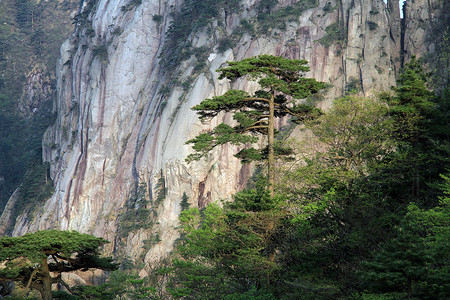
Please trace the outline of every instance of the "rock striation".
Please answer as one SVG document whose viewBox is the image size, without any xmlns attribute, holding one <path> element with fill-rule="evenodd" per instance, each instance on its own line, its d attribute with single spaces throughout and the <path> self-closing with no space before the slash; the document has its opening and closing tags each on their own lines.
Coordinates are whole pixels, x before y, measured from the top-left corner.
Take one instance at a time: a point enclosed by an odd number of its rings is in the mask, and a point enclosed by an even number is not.
<svg viewBox="0 0 450 300">
<path fill-rule="evenodd" d="M 177 228 L 182 198 L 187 196 L 191 206 L 203 207 L 210 202 L 230 198 L 231 194 L 243 188 L 252 173 L 252 166 L 243 165 L 234 157 L 235 147 L 226 145 L 214 151 L 207 160 L 187 164 L 184 159 L 191 151 L 185 142 L 203 131 L 231 118 L 224 114 L 207 124 L 201 124 L 190 108 L 206 98 L 223 93 L 230 88 L 253 89 L 252 83 L 245 81 L 230 82 L 219 79 L 215 70 L 226 62 L 261 54 L 269 54 L 309 60 L 311 69 L 307 75 L 334 85 L 319 100 L 318 106 L 326 109 L 333 99 L 353 89 L 368 96 L 394 85 L 397 72 L 401 65 L 401 50 L 416 53 L 428 51 L 430 46 L 424 41 L 419 47 L 414 41 L 424 34 L 410 24 L 418 17 L 411 8 L 403 21 L 412 42 L 403 42 L 398 2 L 390 0 L 386 4 L 381 0 L 330 0 L 310 1 L 282 0 L 274 7 L 262 7 L 259 0 L 241 0 L 238 9 L 219 8 L 217 16 L 208 18 L 205 26 L 196 26 L 175 44 L 172 28 L 182 20 L 178 19 L 185 3 L 179 0 L 84 0 L 75 19 L 77 26 L 75 33 L 62 46 L 57 68 L 57 98 L 53 108 L 57 116 L 55 124 L 46 131 L 43 141 L 43 157 L 51 166 L 51 176 L 55 185 L 55 194 L 41 206 L 20 214 L 12 230 L 13 235 L 49 228 L 81 231 L 104 237 L 112 242 L 106 251 L 135 261 L 139 259 L 150 265 L 156 263 L 171 251 L 178 236 Z M 148 214 L 148 219 L 137 222 L 142 227 L 124 228 L 126 212 L 141 209 Z M 146 201 L 140 202 L 139 188 L 144 187 Z M 9 215 L 2 215 L 2 229 Z M 431 4 L 444 2 L 428 0 Z"/>
</svg>

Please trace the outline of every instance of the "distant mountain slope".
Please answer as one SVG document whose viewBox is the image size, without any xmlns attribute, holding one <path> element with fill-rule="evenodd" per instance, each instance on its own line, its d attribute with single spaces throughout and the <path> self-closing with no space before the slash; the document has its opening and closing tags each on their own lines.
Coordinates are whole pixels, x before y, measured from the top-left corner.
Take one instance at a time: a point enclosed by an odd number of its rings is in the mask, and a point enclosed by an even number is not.
<svg viewBox="0 0 450 300">
<path fill-rule="evenodd" d="M 25 172 L 32 165 L 40 165 L 41 155 L 41 141 L 44 130 L 52 123 L 52 101 L 55 95 L 56 81 L 55 63 L 59 55 L 60 44 L 75 30 L 69 15 L 77 11 L 79 0 L 51 1 L 26 0 L 20 1 L 5 0 L 0 3 L 0 212 L 8 199 L 14 191 L 24 179 Z"/>
</svg>

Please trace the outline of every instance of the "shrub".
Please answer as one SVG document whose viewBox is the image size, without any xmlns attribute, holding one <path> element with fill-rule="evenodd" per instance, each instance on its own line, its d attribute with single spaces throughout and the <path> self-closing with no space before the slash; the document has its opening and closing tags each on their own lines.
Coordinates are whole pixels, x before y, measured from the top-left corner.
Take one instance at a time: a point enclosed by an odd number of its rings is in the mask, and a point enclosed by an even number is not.
<svg viewBox="0 0 450 300">
<path fill-rule="evenodd" d="M 220 39 L 218 43 L 218 47 L 217 49 L 219 53 L 223 53 L 227 50 L 234 47 L 233 42 L 231 38 L 229 37 L 225 37 L 221 39 Z"/>
<path fill-rule="evenodd" d="M 368 25 L 370 31 L 373 31 L 377 29 L 378 28 L 378 24 L 374 22 L 370 21 L 367 21 L 367 25 Z"/>
<path fill-rule="evenodd" d="M 326 27 L 325 32 L 326 30 L 326 35 L 320 39 L 316 40 L 316 42 L 318 42 L 327 48 L 331 46 L 333 44 L 342 44 L 345 39 L 345 31 L 344 29 L 340 27 L 338 23 L 334 23 Z"/>
<path fill-rule="evenodd" d="M 156 23 L 158 24 L 156 25 L 160 25 L 163 20 L 163 16 L 161 15 L 155 14 L 154 16 L 153 14 L 152 20 Z"/>
<path fill-rule="evenodd" d="M 131 232 L 141 229 L 141 228 L 146 229 L 150 228 L 153 225 L 150 219 L 151 215 L 151 210 L 146 207 L 149 203 L 146 196 L 147 190 L 147 183 L 140 183 L 138 188 L 128 200 L 126 203 L 124 208 L 125 210 L 119 217 L 118 236 L 124 238 Z"/>
</svg>

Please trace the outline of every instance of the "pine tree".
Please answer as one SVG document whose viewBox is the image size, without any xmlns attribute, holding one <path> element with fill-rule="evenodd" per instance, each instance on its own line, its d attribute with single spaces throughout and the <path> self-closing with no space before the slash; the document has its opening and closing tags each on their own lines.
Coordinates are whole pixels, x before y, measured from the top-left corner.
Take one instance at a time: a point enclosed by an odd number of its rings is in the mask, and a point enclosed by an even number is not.
<svg viewBox="0 0 450 300">
<path fill-rule="evenodd" d="M 391 112 L 398 124 L 397 126 L 399 138 L 403 140 L 410 140 L 417 142 L 423 129 L 422 123 L 433 111 L 435 105 L 433 101 L 434 94 L 428 90 L 426 85 L 427 79 L 426 75 L 420 63 L 413 56 L 410 62 L 406 64 L 397 81 L 397 86 L 394 90 L 396 95 L 390 100 Z"/>
<path fill-rule="evenodd" d="M 409 300 L 413 295 L 413 288 L 418 283 L 426 280 L 428 270 L 427 267 L 431 260 L 425 241 L 421 235 L 420 228 L 416 222 L 406 219 L 403 225 L 398 228 L 398 237 L 388 241 L 381 246 L 381 249 L 377 250 L 372 260 L 364 263 L 365 274 L 363 276 L 376 292 L 400 293 L 404 292 Z"/>
<path fill-rule="evenodd" d="M 409 188 L 410 192 L 408 197 L 419 198 L 425 187 L 423 183 L 428 178 L 437 178 L 446 159 L 437 162 L 437 156 L 444 154 L 449 155 L 447 151 L 438 144 L 442 143 L 436 139 L 431 126 L 436 122 L 437 114 L 436 96 L 427 88 L 427 75 L 418 61 L 413 56 L 411 61 L 405 65 L 397 81 L 397 86 L 394 90 L 394 96 L 389 100 L 390 112 L 394 119 L 396 138 L 399 143 L 396 160 L 397 168 L 403 168 L 409 179 Z"/>
<path fill-rule="evenodd" d="M 187 161 L 197 160 L 206 155 L 216 146 L 228 143 L 235 145 L 243 145 L 257 142 L 256 135 L 267 136 L 267 147 L 262 149 L 246 148 L 235 155 L 244 162 L 265 159 L 268 163 L 268 186 L 272 196 L 275 174 L 275 153 L 277 149 L 279 153 L 290 154 L 289 149 L 277 148 L 275 142 L 275 118 L 293 116 L 298 123 L 318 115 L 319 111 L 310 106 L 303 104 L 297 104 L 297 100 L 303 99 L 325 87 L 323 83 L 310 78 L 304 78 L 302 74 L 308 71 L 307 60 L 294 60 L 268 55 L 261 55 L 256 57 L 247 58 L 237 62 L 228 62 L 229 66 L 217 70 L 220 74 L 219 79 L 226 78 L 232 80 L 240 78 L 246 78 L 258 82 L 260 88 L 253 95 L 241 90 L 230 90 L 223 95 L 204 100 L 199 104 L 193 107 L 203 121 L 215 117 L 221 112 L 232 112 L 237 125 L 233 126 L 222 123 L 211 131 L 199 135 L 195 138 L 188 141 L 196 152 L 188 156 Z"/>
<path fill-rule="evenodd" d="M 186 193 L 187 192 L 183 192 L 182 199 L 180 203 L 181 209 L 183 211 L 189 209 L 190 204 L 189 204 L 188 200 L 189 198 Z"/>
<path fill-rule="evenodd" d="M 42 294 L 42 299 L 47 300 L 52 299 L 52 293 L 51 288 L 53 283 L 59 283 L 63 285 L 70 291 L 70 287 L 62 280 L 61 272 L 85 271 L 92 268 L 107 270 L 113 270 L 117 268 L 117 264 L 113 263 L 111 258 L 104 258 L 100 257 L 99 248 L 107 242 L 106 240 L 86 234 L 82 234 L 74 231 L 63 231 L 51 230 L 31 233 L 18 237 L 4 237 L 0 238 L 0 261 L 6 266 L 0 270 L 0 280 L 8 280 L 18 282 L 24 285 L 26 289 L 32 288 L 37 290 Z"/>
<path fill-rule="evenodd" d="M 176 297 L 186 297 L 190 299 L 223 299 L 228 296 L 232 299 L 236 299 L 240 293 L 255 294 L 263 294 L 271 298 L 270 290 L 276 282 L 279 265 L 275 259 L 277 234 L 284 215 L 281 209 L 282 197 L 271 197 L 264 185 L 260 185 L 254 190 L 247 190 L 236 194 L 233 202 L 225 204 L 224 209 L 214 203 L 210 204 L 201 212 L 196 208 L 191 208 L 182 212 L 180 216 L 181 229 L 184 238 L 177 248 L 176 252 L 179 256 L 173 260 L 174 270 L 174 277 L 172 281 L 172 294 Z M 252 291 L 256 286 L 257 290 Z"/>
</svg>

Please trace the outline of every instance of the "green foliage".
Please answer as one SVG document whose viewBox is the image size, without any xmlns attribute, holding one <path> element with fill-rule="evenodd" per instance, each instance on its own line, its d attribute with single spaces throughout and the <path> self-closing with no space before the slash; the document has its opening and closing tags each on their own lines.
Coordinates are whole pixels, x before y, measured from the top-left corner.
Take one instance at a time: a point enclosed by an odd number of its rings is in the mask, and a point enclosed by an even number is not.
<svg viewBox="0 0 450 300">
<path fill-rule="evenodd" d="M 235 194 L 234 202 L 224 204 L 223 209 L 217 205 L 208 206 L 203 212 L 193 208 L 183 211 L 180 220 L 183 237 L 177 251 L 170 288 L 174 297 L 184 297 L 188 299 L 234 299 L 258 297 L 265 299 L 448 299 L 450 291 L 449 248 L 449 178 L 448 173 L 449 159 L 448 101 L 427 96 L 425 80 L 418 80 L 420 72 L 411 72 L 408 64 L 392 97 L 382 93 L 377 99 L 360 98 L 348 96 L 337 100 L 327 113 L 307 123 L 305 135 L 310 137 L 296 148 L 300 150 L 296 161 L 280 163 L 275 191 L 284 196 L 274 197 L 257 182 L 256 189 Z M 259 116 L 255 111 L 241 109 L 239 98 L 243 97 L 268 98 L 269 92 L 262 90 L 253 95 L 240 91 L 232 91 L 228 94 L 203 101 L 198 107 L 204 120 L 214 117 L 218 111 L 228 107 L 237 108 L 235 116 L 236 126 L 251 126 L 251 119 Z M 238 78 L 243 74 L 257 77 L 250 64 L 238 64 L 227 70 L 229 78 Z M 404 126 L 412 101 L 414 114 L 421 117 L 414 124 L 414 131 L 406 131 Z M 205 134 L 199 149 L 210 147 L 216 137 Z M 233 126 L 220 127 L 220 133 L 235 141 L 235 137 L 231 136 Z M 262 157 L 263 153 L 247 149 L 251 155 Z M 269 79 L 262 83 L 269 85 L 279 81 Z M 433 108 L 439 104 L 439 112 Z"/>
<path fill-rule="evenodd" d="M 190 203 L 189 205 L 188 199 L 189 199 L 185 192 L 183 192 L 182 199 L 180 203 L 181 208 L 181 212 L 182 211 L 189 209 Z"/>
<path fill-rule="evenodd" d="M 255 35 L 255 26 L 254 24 L 249 22 L 248 20 L 244 19 L 242 19 L 240 25 L 240 29 L 244 32 L 246 32 L 251 35 Z"/>
<path fill-rule="evenodd" d="M 223 297 L 223 299 L 228 300 L 274 300 L 276 299 L 273 294 L 269 291 L 262 289 L 257 289 L 256 287 L 252 287 L 249 291 L 230 294 Z"/>
<path fill-rule="evenodd" d="M 361 82 L 359 79 L 352 77 L 350 77 L 345 87 L 344 93 L 345 95 L 349 95 L 358 93 L 361 89 Z"/>
<path fill-rule="evenodd" d="M 395 96 L 391 98 L 389 104 L 392 106 L 391 113 L 397 121 L 399 128 L 398 127 L 399 138 L 403 139 L 418 138 L 419 132 L 419 128 L 423 127 L 421 123 L 428 117 L 433 110 L 435 106 L 433 102 L 434 94 L 430 92 L 426 86 L 426 76 L 419 62 L 413 57 L 410 62 L 406 64 L 399 77 L 398 82 L 398 86 L 394 88 Z"/>
<path fill-rule="evenodd" d="M 325 155 L 330 165 L 339 166 L 348 171 L 355 171 L 361 174 L 367 174 L 369 166 L 376 164 L 392 151 L 392 148 L 395 144 L 393 137 L 394 126 L 393 121 L 388 115 L 388 109 L 385 104 L 375 99 L 368 98 L 348 97 L 336 99 L 332 108 L 327 114 L 320 117 L 317 121 L 317 125 L 312 128 L 313 133 L 318 137 L 320 142 L 325 143 L 327 151 Z"/>
<path fill-rule="evenodd" d="M 408 217 L 420 227 L 421 231 L 421 237 L 424 237 L 425 247 L 426 254 L 430 257 L 430 261 L 428 265 L 424 265 L 426 274 L 425 281 L 422 285 L 417 288 L 422 297 L 426 299 L 425 295 L 436 295 L 440 298 L 448 298 L 450 295 L 450 286 L 449 282 L 450 276 L 450 247 L 448 241 L 450 237 L 450 177 L 443 175 L 444 183 L 439 186 L 445 194 L 441 197 L 438 206 L 428 210 L 420 209 L 415 204 L 411 204 L 408 208 Z"/>
<path fill-rule="evenodd" d="M 390 113 L 394 120 L 395 137 L 399 144 L 397 154 L 391 157 L 390 165 L 395 165 L 397 169 L 390 170 L 393 179 L 399 171 L 408 175 L 403 185 L 399 185 L 395 188 L 399 195 L 404 194 L 405 200 L 420 199 L 420 205 L 431 207 L 437 204 L 437 195 L 435 187 L 430 186 L 430 183 L 439 179 L 439 174 L 445 173 L 449 163 L 448 159 L 450 148 L 448 119 L 449 111 L 448 101 L 436 98 L 434 94 L 427 89 L 426 82 L 427 78 L 419 62 L 413 58 L 405 67 L 398 79 L 398 85 L 394 90 L 394 96 L 387 98 L 390 108 Z M 399 190 L 402 186 L 404 191 Z M 394 186 L 390 187 L 394 190 Z"/>
<path fill-rule="evenodd" d="M 158 25 L 160 25 L 161 24 L 163 20 L 163 16 L 161 15 L 155 14 L 154 16 L 153 14 L 152 20 Z"/>
<path fill-rule="evenodd" d="M 392 136 L 394 129 L 393 120 L 388 115 L 388 109 L 385 104 L 374 99 L 353 97 L 345 97 L 336 100 L 330 110 L 325 114 L 314 120 L 307 123 L 307 127 L 314 135 L 307 139 L 301 144 L 294 144 L 292 148 L 298 148 L 305 162 L 299 165 L 297 161 L 286 163 L 286 170 L 280 170 L 278 184 L 282 193 L 296 195 L 305 193 L 308 203 L 302 208 L 307 214 L 319 210 L 324 211 L 327 207 L 330 197 L 335 189 L 346 186 L 359 176 L 367 175 L 373 167 L 377 165 L 391 153 L 396 144 Z"/>
<path fill-rule="evenodd" d="M 79 299 L 79 298 L 67 292 L 63 291 L 52 291 L 52 299 L 67 300 L 75 300 Z"/>
<path fill-rule="evenodd" d="M 324 12 L 329 13 L 333 11 L 337 8 L 337 6 L 333 7 L 331 2 L 327 2 L 324 7 L 324 9 L 323 7 Z"/>
<path fill-rule="evenodd" d="M 333 23 L 325 28 L 326 35 L 319 39 L 315 41 L 321 44 L 328 49 L 331 45 L 335 44 L 342 45 L 346 40 L 346 33 L 344 28 L 338 23 Z"/>
<path fill-rule="evenodd" d="M 216 70 L 220 73 L 220 78 L 234 79 L 244 77 L 257 81 L 261 88 L 253 96 L 242 90 L 230 90 L 223 95 L 204 100 L 193 108 L 203 121 L 216 116 L 220 111 L 234 112 L 233 119 L 237 121 L 237 125 L 233 127 L 226 124 L 220 124 L 210 132 L 201 134 L 187 143 L 192 144 L 196 153 L 190 155 L 187 160 L 197 160 L 206 155 L 217 146 L 227 143 L 238 145 L 257 142 L 256 134 L 268 135 L 269 101 L 275 101 L 275 117 L 282 117 L 288 115 L 295 117 L 300 121 L 310 118 L 318 114 L 318 110 L 305 105 L 296 105 L 294 101 L 288 101 L 287 96 L 297 99 L 302 99 L 317 92 L 325 86 L 323 84 L 312 79 L 302 77 L 302 73 L 309 70 L 305 60 L 293 60 L 267 55 L 262 55 L 257 57 L 248 58 L 238 62 L 228 62 L 228 67 Z M 243 150 L 236 155 L 245 162 L 261 158 L 261 150 L 251 148 Z"/>
<path fill-rule="evenodd" d="M 42 134 L 47 126 L 54 121 L 54 117 L 49 117 L 46 113 L 40 112 L 31 119 L 27 121 L 17 115 L 12 113 L 0 112 L 0 178 L 4 177 L 4 181 L 0 181 L 0 204 L 1 210 L 9 197 L 22 182 L 20 195 L 15 212 L 17 215 L 26 208 L 35 205 L 48 198 L 52 192 L 52 182 L 48 174 L 49 165 L 41 162 L 42 158 L 41 143 Z M 45 111 L 52 105 L 48 103 L 41 108 Z"/>
<path fill-rule="evenodd" d="M 32 207 L 37 207 L 51 197 L 54 191 L 53 183 L 49 176 L 49 163 L 44 163 L 36 162 L 27 172 L 24 177 L 22 186 L 20 189 L 20 200 L 15 207 L 16 211 L 16 215 L 24 209 Z"/>
<path fill-rule="evenodd" d="M 424 299 L 448 298 L 448 287 L 444 282 L 448 277 L 448 256 L 441 253 L 448 253 L 447 244 L 439 241 L 449 240 L 447 209 L 443 202 L 436 207 L 439 193 L 437 182 L 441 181 L 439 175 L 448 167 L 447 152 L 448 135 L 435 134 L 434 125 L 444 126 L 441 119 L 449 108 L 442 106 L 443 114 L 430 110 L 416 126 L 421 138 L 404 140 L 397 132 L 402 120 L 392 113 L 395 107 L 371 100 L 348 97 L 337 101 L 329 113 L 312 123 L 312 131 L 321 143 L 314 148 L 304 146 L 303 162 L 296 167 L 288 165 L 290 177 L 284 179 L 281 190 L 292 199 L 289 210 L 293 212 L 285 231 L 284 251 L 280 259 L 288 286 L 280 285 L 280 290 L 290 289 L 290 298 L 309 299 L 323 298 L 327 299 L 350 298 L 364 290 L 363 299 L 401 299 L 409 296 Z M 357 154 L 359 163 L 355 162 L 347 164 L 345 157 L 350 158 Z M 401 98 L 400 85 L 392 98 Z M 388 97 L 387 101 L 392 104 L 392 100 Z"/>
<path fill-rule="evenodd" d="M 263 12 L 269 12 L 277 5 L 279 1 L 277 0 L 261 0 L 257 5 L 257 9 L 260 13 Z"/>
<path fill-rule="evenodd" d="M 435 51 L 424 54 L 423 58 L 425 58 L 426 63 L 431 72 L 431 79 L 435 93 L 443 97 L 447 91 L 447 100 L 450 87 L 450 27 L 448 24 L 448 14 L 442 13 L 432 22 L 430 31 L 427 31 L 426 39 L 428 43 L 433 43 L 436 47 Z"/>
<path fill-rule="evenodd" d="M 191 57 L 193 51 L 195 51 L 187 38 L 193 33 L 203 30 L 209 26 L 213 20 L 217 20 L 221 16 L 221 12 L 224 12 L 225 16 L 239 9 L 241 0 L 190 0 L 184 2 L 179 12 L 173 13 L 173 19 L 167 32 L 168 37 L 161 56 L 163 64 L 167 67 L 174 66 Z M 318 6 L 318 0 L 313 0 L 301 1 L 274 11 L 274 8 L 279 1 L 273 0 L 265 0 L 260 2 L 256 5 L 259 12 L 257 17 L 249 21 L 245 20 L 241 20 L 241 26 L 237 29 L 231 35 L 222 37 L 218 43 L 218 51 L 221 53 L 233 47 L 237 42 L 244 32 L 254 35 L 258 32 L 262 32 L 266 33 L 276 29 L 284 29 L 287 22 L 296 22 L 305 10 Z M 205 59 L 197 58 L 201 64 Z M 196 72 L 201 71 L 201 68 L 197 68 Z"/>
<path fill-rule="evenodd" d="M 424 239 L 420 235 L 420 231 L 416 224 L 409 222 L 401 225 L 398 229 L 397 237 L 385 243 L 376 253 L 371 261 L 363 264 L 363 267 L 366 271 L 364 278 L 367 282 L 367 286 L 373 285 L 376 291 L 387 292 L 404 292 L 406 297 L 411 298 L 413 286 L 416 282 L 424 280 L 426 275 L 426 266 L 431 259 L 426 250 Z"/>
<path fill-rule="evenodd" d="M 44 299 L 51 299 L 51 283 L 60 283 L 65 284 L 60 276 L 51 277 L 51 272 L 59 274 L 62 272 L 85 271 L 91 268 L 107 270 L 113 270 L 117 268 L 117 265 L 113 263 L 111 258 L 104 258 L 100 257 L 99 248 L 109 241 L 86 234 L 82 234 L 74 231 L 61 231 L 52 230 L 48 231 L 41 231 L 34 233 L 29 233 L 19 237 L 4 237 L 0 238 L 0 261 L 4 264 L 4 268 L 0 270 L 0 280 L 12 280 L 20 283 L 24 285 L 26 289 L 30 288 L 38 290 Z"/>
<path fill-rule="evenodd" d="M 129 0 L 129 1 L 126 5 L 121 8 L 123 12 L 129 11 L 138 6 L 142 4 L 142 0 Z"/>
<path fill-rule="evenodd" d="M 187 38 L 193 33 L 203 29 L 212 23 L 211 22 L 219 17 L 221 11 L 230 12 L 238 8 L 237 0 L 232 1 L 228 0 L 186 0 L 182 5 L 180 11 L 172 13 L 173 21 L 171 21 L 169 28 L 166 33 L 168 38 L 164 46 L 162 55 L 161 56 L 163 65 L 167 67 L 175 66 L 187 59 L 192 55 L 191 50 L 191 45 Z"/>
<path fill-rule="evenodd" d="M 111 300 L 124 297 L 127 299 L 158 299 L 156 296 L 156 288 L 149 286 L 147 278 L 141 278 L 137 275 L 133 274 L 128 274 L 121 271 L 114 271 L 109 277 L 106 283 L 98 286 L 79 286 L 75 288 L 78 298 L 76 299 L 86 299 Z"/>
<path fill-rule="evenodd" d="M 106 64 L 108 61 L 108 54 L 107 50 L 108 48 L 107 46 L 103 44 L 99 44 L 94 47 L 92 51 L 94 57 L 98 56 L 100 60 L 103 64 Z"/>
<path fill-rule="evenodd" d="M 432 209 L 426 210 L 419 209 L 416 204 L 409 204 L 408 211 L 401 225 L 397 230 L 397 236 L 393 239 L 386 242 L 381 246 L 381 250 L 376 252 L 371 260 L 364 264 L 363 280 L 367 280 L 367 284 L 373 291 L 396 294 L 402 292 L 404 296 L 410 298 L 414 296 L 423 299 L 448 298 L 450 294 L 450 287 L 449 283 L 450 273 L 449 265 L 450 259 L 448 241 L 450 237 L 450 197 L 443 196 L 439 205 Z M 444 192 L 448 195 L 450 178 L 443 176 L 446 181 L 443 186 Z"/>
<path fill-rule="evenodd" d="M 375 22 L 371 21 L 367 21 L 367 25 L 368 25 L 370 31 L 373 31 L 377 29 L 378 28 L 378 24 Z"/>
<path fill-rule="evenodd" d="M 274 11 L 271 9 L 276 5 L 278 1 L 266 0 L 268 1 L 261 1 L 259 4 L 260 12 L 258 13 L 256 23 L 257 27 L 257 31 L 265 34 L 272 31 L 274 29 L 285 30 L 287 22 L 298 22 L 300 16 L 308 9 L 316 7 L 320 3 L 316 0 L 310 0 L 300 1 Z"/>
<path fill-rule="evenodd" d="M 165 199 L 167 195 L 167 190 L 165 182 L 165 179 L 161 171 L 161 177 L 159 178 L 155 188 L 156 188 L 157 192 L 157 195 L 155 200 L 155 204 L 156 206 L 163 202 Z"/>
<path fill-rule="evenodd" d="M 233 48 L 234 45 L 232 39 L 229 37 L 225 37 L 221 39 L 220 39 L 218 43 L 218 47 L 217 49 L 219 53 L 223 53 L 227 50 Z"/>
<path fill-rule="evenodd" d="M 146 250 L 150 250 L 153 246 L 161 241 L 160 237 L 158 233 L 155 233 L 157 234 L 151 236 L 150 238 L 143 241 L 143 245 L 142 248 L 144 248 Z"/>
<path fill-rule="evenodd" d="M 119 216 L 119 224 L 118 233 L 119 237 L 125 238 L 130 232 L 136 231 L 140 229 L 146 229 L 151 228 L 153 224 L 151 218 L 152 209 L 147 208 L 149 202 L 147 198 L 147 183 L 140 183 L 137 189 L 133 194 L 128 200 L 125 205 L 124 210 Z"/>
<path fill-rule="evenodd" d="M 273 240 L 275 239 L 282 215 L 281 210 L 283 201 L 280 197 L 270 198 L 270 192 L 263 186 L 259 184 L 256 190 L 249 190 L 236 194 L 233 202 L 225 205 L 224 209 L 215 204 L 209 204 L 203 212 L 193 208 L 183 211 L 180 216 L 181 231 L 185 234 L 182 242 L 177 248 L 178 258 L 174 259 L 174 277 L 171 283 L 171 290 L 174 297 L 185 297 L 189 299 L 248 299 L 271 299 L 275 298 L 269 290 L 261 287 L 269 288 L 278 268 L 274 258 Z"/>
</svg>

